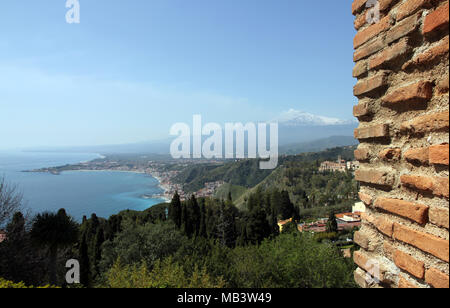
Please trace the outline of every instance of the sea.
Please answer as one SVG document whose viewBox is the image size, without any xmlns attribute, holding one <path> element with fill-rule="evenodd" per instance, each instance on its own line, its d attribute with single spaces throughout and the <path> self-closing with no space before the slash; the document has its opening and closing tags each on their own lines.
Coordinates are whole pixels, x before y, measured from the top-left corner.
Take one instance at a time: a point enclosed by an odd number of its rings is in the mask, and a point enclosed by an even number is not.
<svg viewBox="0 0 450 308">
<path fill-rule="evenodd" d="M 142 196 L 154 195 L 162 193 L 158 180 L 149 175 L 129 172 L 101 171 L 69 171 L 59 174 L 23 172 L 23 171 L 47 167 L 59 166 L 89 161 L 100 157 L 102 155 L 90 153 L 55 153 L 33 152 L 0 152 L 0 178 L 4 177 L 8 184 L 16 186 L 23 196 L 23 206 L 34 214 L 45 212 L 55 212 L 62 208 L 77 221 L 81 221 L 84 215 L 88 217 L 94 213 L 100 217 L 107 218 L 114 214 L 127 209 L 141 211 L 165 201 L 162 199 L 146 199 Z"/>
</svg>

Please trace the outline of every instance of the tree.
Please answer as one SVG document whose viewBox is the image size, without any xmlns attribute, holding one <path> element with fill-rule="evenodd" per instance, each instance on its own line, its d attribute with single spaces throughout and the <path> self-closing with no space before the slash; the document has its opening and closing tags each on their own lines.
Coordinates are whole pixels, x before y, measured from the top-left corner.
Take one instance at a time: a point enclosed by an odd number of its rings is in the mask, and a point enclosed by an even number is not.
<svg viewBox="0 0 450 308">
<path fill-rule="evenodd" d="M 44 246 L 48 249 L 49 255 L 49 273 L 50 283 L 55 285 L 57 284 L 56 273 L 56 266 L 58 251 L 59 248 L 67 247 L 77 241 L 78 237 L 78 225 L 71 217 L 67 215 L 64 209 L 60 209 L 57 213 L 47 213 L 38 214 L 36 217 L 31 230 L 31 237 L 36 244 Z"/>
<path fill-rule="evenodd" d="M 169 219 L 170 219 L 174 222 L 177 227 L 180 228 L 181 226 L 181 209 L 182 211 L 180 197 L 178 193 L 179 192 L 175 192 L 169 207 L 169 215 L 168 213 Z"/>
<path fill-rule="evenodd" d="M 338 226 L 334 211 L 331 211 L 329 217 L 328 221 L 326 226 L 327 232 L 337 232 L 338 230 Z"/>
<path fill-rule="evenodd" d="M 0 227 L 6 225 L 15 213 L 21 210 L 23 197 L 16 186 L 8 184 L 4 178 L 0 178 Z"/>
<path fill-rule="evenodd" d="M 87 243 L 86 234 L 84 233 L 82 237 L 81 242 L 79 248 L 80 271 L 80 282 L 85 286 L 89 286 L 90 284 L 90 265 L 88 251 L 88 247 Z"/>
</svg>

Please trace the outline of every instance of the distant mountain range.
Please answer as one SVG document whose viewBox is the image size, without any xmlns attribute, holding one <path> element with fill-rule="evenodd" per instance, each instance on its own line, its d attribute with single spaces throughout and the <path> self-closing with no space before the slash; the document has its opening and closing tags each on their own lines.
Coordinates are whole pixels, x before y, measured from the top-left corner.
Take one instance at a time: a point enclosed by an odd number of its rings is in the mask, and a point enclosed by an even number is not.
<svg viewBox="0 0 450 308">
<path fill-rule="evenodd" d="M 279 152 L 282 154 L 296 154 L 305 152 L 320 151 L 329 148 L 341 146 L 354 145 L 358 142 L 352 137 L 354 129 L 358 126 L 358 122 L 354 121 L 315 115 L 292 109 L 284 112 L 273 121 L 278 121 L 279 127 Z M 169 155 L 170 144 L 174 138 L 168 138 L 163 140 L 116 145 L 87 146 L 71 147 L 48 147 L 30 148 L 25 151 L 42 152 L 89 152 L 107 154 L 130 154 L 143 153 L 165 155 Z"/>
<path fill-rule="evenodd" d="M 336 118 L 315 115 L 310 113 L 305 112 L 293 109 L 291 109 L 282 113 L 274 120 L 285 126 L 293 127 L 302 126 L 332 126 L 339 125 L 337 126 L 353 125 L 357 124 L 357 120 L 344 120 Z"/>
</svg>

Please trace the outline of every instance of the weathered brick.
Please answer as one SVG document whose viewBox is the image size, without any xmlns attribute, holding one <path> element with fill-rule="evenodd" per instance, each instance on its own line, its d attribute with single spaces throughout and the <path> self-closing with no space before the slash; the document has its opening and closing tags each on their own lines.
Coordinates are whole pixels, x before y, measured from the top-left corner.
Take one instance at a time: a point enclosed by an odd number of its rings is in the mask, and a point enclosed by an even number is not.
<svg viewBox="0 0 450 308">
<path fill-rule="evenodd" d="M 428 146 L 423 148 L 416 148 L 410 149 L 403 154 L 403 157 L 408 161 L 412 163 L 416 163 L 419 162 L 425 164 L 429 163 L 428 162 L 429 156 L 429 150 Z"/>
<path fill-rule="evenodd" d="M 360 231 L 358 231 L 354 233 L 354 242 L 360 246 L 361 247 L 367 250 L 369 246 L 369 238 Z"/>
<path fill-rule="evenodd" d="M 428 211 L 429 207 L 425 205 L 420 204 L 406 201 L 397 199 L 388 198 L 380 197 L 375 202 L 374 206 L 378 208 L 382 209 L 386 211 L 414 221 L 420 224 L 425 224 L 428 220 Z"/>
<path fill-rule="evenodd" d="M 358 61 L 355 66 L 353 70 L 353 77 L 357 78 L 358 77 L 368 72 L 368 66 L 367 61 Z"/>
<path fill-rule="evenodd" d="M 449 275 L 446 274 L 434 268 L 431 268 L 426 271 L 425 277 L 425 281 L 430 285 L 435 288 L 449 288 Z"/>
<path fill-rule="evenodd" d="M 429 8 L 433 5 L 431 0 L 409 0 L 402 3 L 397 10 L 397 14 L 396 17 L 397 21 L 399 21 L 408 16 L 414 13 L 420 9 L 423 8 Z"/>
<path fill-rule="evenodd" d="M 447 55 L 449 51 L 449 36 L 447 36 L 434 45 L 423 52 L 413 57 L 413 59 L 403 65 L 402 69 L 406 69 L 413 65 L 423 65 L 433 61 L 438 58 L 442 56 Z"/>
<path fill-rule="evenodd" d="M 449 178 L 441 177 L 433 177 L 421 176 L 405 174 L 400 177 L 401 182 L 404 186 L 421 191 L 434 193 L 434 195 L 449 198 Z"/>
<path fill-rule="evenodd" d="M 383 150 L 379 152 L 378 157 L 383 160 L 399 160 L 401 156 L 401 149 L 399 148 L 386 148 L 388 149 L 383 149 Z"/>
<path fill-rule="evenodd" d="M 444 261 L 449 262 L 449 241 L 439 237 L 423 232 L 417 231 L 415 230 L 397 223 L 394 223 L 394 230 L 393 237 L 396 239 L 413 246 L 438 258 Z"/>
<path fill-rule="evenodd" d="M 356 19 L 355 17 L 354 24 L 354 28 L 357 30 L 361 29 L 360 28 L 366 24 L 367 20 L 366 14 L 360 14 Z"/>
<path fill-rule="evenodd" d="M 422 31 L 424 35 L 428 35 L 437 30 L 446 27 L 448 27 L 449 21 L 449 2 L 447 2 L 447 3 L 441 6 L 431 13 L 426 16 L 424 22 L 423 30 Z"/>
<path fill-rule="evenodd" d="M 449 91 L 449 74 L 446 74 L 448 75 L 444 76 L 438 81 L 437 86 L 438 92 L 441 94 L 448 93 Z"/>
<path fill-rule="evenodd" d="M 366 274 L 362 269 L 358 268 L 354 272 L 354 279 L 357 284 L 362 288 L 368 288 L 369 286 L 369 285 L 366 280 Z"/>
<path fill-rule="evenodd" d="M 384 11 L 388 9 L 395 0 L 378 0 L 380 7 L 380 11 Z"/>
<path fill-rule="evenodd" d="M 354 94 L 355 96 L 359 96 L 363 94 L 366 94 L 379 89 L 387 85 L 387 80 L 386 75 L 387 74 L 383 73 L 359 81 L 354 87 Z"/>
<path fill-rule="evenodd" d="M 354 15 L 358 12 L 365 7 L 365 5 L 367 0 L 354 0 L 352 4 L 352 14 Z"/>
<path fill-rule="evenodd" d="M 404 86 L 392 91 L 382 98 L 383 105 L 394 106 L 401 103 L 413 102 L 416 103 L 426 103 L 431 99 L 433 87 L 431 82 L 425 81 L 421 81 L 405 86 Z"/>
<path fill-rule="evenodd" d="M 384 241 L 383 244 L 383 251 L 386 257 L 393 260 L 396 249 L 395 246 L 388 241 Z"/>
<path fill-rule="evenodd" d="M 360 250 L 361 251 L 355 251 L 353 257 L 354 261 L 359 267 L 367 272 L 372 273 L 374 272 L 374 265 L 379 264 L 378 260 L 372 258 L 365 253 Z M 376 274 L 380 276 L 379 277 L 375 277 L 381 281 L 385 280 L 384 279 L 385 269 L 384 270 L 382 266 L 379 266 L 379 273 Z"/>
<path fill-rule="evenodd" d="M 440 227 L 443 227 L 449 229 L 449 209 L 447 208 L 431 207 L 429 210 L 429 218 L 430 222 Z"/>
<path fill-rule="evenodd" d="M 355 139 L 364 139 L 375 138 L 388 137 L 389 135 L 389 125 L 385 124 L 377 124 L 379 125 L 374 125 L 355 129 L 354 135 Z"/>
<path fill-rule="evenodd" d="M 355 159 L 359 161 L 365 161 L 369 159 L 370 158 L 369 151 L 367 148 L 363 147 L 358 147 L 354 152 Z"/>
<path fill-rule="evenodd" d="M 369 26 L 366 28 L 358 32 L 354 38 L 354 48 L 356 49 L 363 44 L 387 29 L 391 26 L 391 19 L 390 15 L 383 17 L 379 22 L 378 22 Z"/>
<path fill-rule="evenodd" d="M 377 228 L 377 230 L 391 238 L 393 234 L 394 223 L 390 220 L 381 216 L 376 217 L 366 212 L 367 213 L 361 213 L 361 215 L 362 219 L 368 222 Z"/>
<path fill-rule="evenodd" d="M 361 201 L 367 206 L 371 206 L 372 204 L 373 199 L 370 195 L 360 192 L 358 194 Z"/>
<path fill-rule="evenodd" d="M 367 103 L 361 103 L 353 107 L 353 115 L 358 118 L 370 115 L 371 113 L 371 111 Z"/>
<path fill-rule="evenodd" d="M 418 117 L 408 121 L 401 123 L 401 131 L 409 131 L 413 133 L 424 133 L 441 130 L 448 130 L 449 126 L 449 113 L 447 110 L 446 112 L 442 112 L 430 114 Z"/>
<path fill-rule="evenodd" d="M 394 176 L 388 172 L 386 171 L 374 169 L 360 169 L 355 171 L 355 178 L 357 181 L 379 185 L 388 186 L 392 186 L 394 181 Z"/>
<path fill-rule="evenodd" d="M 384 50 L 370 59 L 369 64 L 369 70 L 376 69 L 382 67 L 387 67 L 393 63 L 397 64 L 400 57 L 410 52 L 411 48 L 408 43 L 408 39 L 406 38 L 400 41 L 392 46 L 389 47 Z"/>
<path fill-rule="evenodd" d="M 358 48 L 354 53 L 353 57 L 353 61 L 356 62 L 369 56 L 383 49 L 386 45 L 385 45 L 383 40 L 379 39 L 378 40 L 374 40 Z"/>
<path fill-rule="evenodd" d="M 420 279 L 423 279 L 425 275 L 425 265 L 424 263 L 405 253 L 397 249 L 394 255 L 394 263 L 401 269 L 407 272 Z"/>
<path fill-rule="evenodd" d="M 420 14 L 416 14 L 414 15 L 409 17 L 403 20 L 398 23 L 388 31 L 386 35 L 385 42 L 387 44 L 389 44 L 399 39 L 408 35 L 417 29 L 417 28 L 420 23 Z"/>
<path fill-rule="evenodd" d="M 400 277 L 399 279 L 398 288 L 403 289 L 409 289 L 416 288 L 418 287 L 414 284 L 410 282 L 403 277 Z"/>
<path fill-rule="evenodd" d="M 434 145 L 429 148 L 429 162 L 432 164 L 449 165 L 449 144 L 442 144 L 440 145 Z"/>
</svg>

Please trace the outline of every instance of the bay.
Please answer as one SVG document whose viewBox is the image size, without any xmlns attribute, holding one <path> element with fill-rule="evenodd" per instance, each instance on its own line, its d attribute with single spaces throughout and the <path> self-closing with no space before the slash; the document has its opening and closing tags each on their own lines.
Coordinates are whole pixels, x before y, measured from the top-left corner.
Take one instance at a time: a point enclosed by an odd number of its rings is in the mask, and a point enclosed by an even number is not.
<svg viewBox="0 0 450 308">
<path fill-rule="evenodd" d="M 142 195 L 149 195 L 158 194 L 162 192 L 158 181 L 149 175 L 127 172 L 93 171 L 74 171 L 62 172 L 59 176 L 47 173 L 39 173 L 21 172 L 26 170 L 84 162 L 100 157 L 98 154 L 86 153 L 53 153 L 31 152 L 0 152 L 0 177 L 4 177 L 8 183 L 15 185 L 23 194 L 25 207 L 31 210 L 34 214 L 46 211 L 54 212 L 61 208 L 65 208 L 68 214 L 80 222 L 84 215 L 89 216 L 93 213 L 100 217 L 106 218 L 123 210 L 143 210 L 165 201 L 161 199 L 143 199 Z"/>
</svg>

